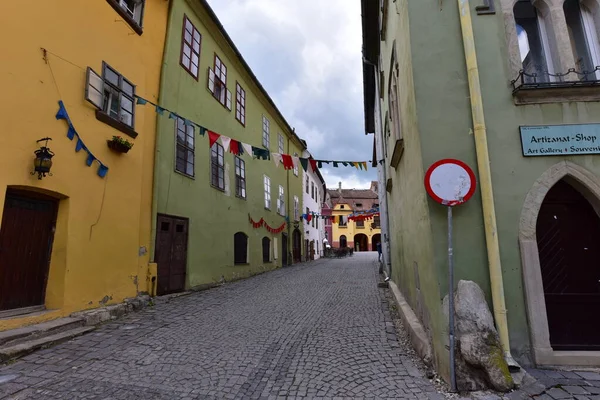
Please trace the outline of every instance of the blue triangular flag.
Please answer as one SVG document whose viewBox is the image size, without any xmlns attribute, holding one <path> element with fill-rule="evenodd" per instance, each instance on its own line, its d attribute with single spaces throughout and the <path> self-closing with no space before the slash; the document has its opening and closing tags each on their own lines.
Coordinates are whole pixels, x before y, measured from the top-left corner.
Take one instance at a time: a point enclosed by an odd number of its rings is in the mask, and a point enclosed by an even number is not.
<svg viewBox="0 0 600 400">
<path fill-rule="evenodd" d="M 199 129 L 199 133 L 201 136 L 205 136 L 207 129 L 204 127 L 197 124 L 195 125 L 197 125 Z"/>
<path fill-rule="evenodd" d="M 88 156 L 86 162 L 87 166 L 91 166 L 93 162 L 94 161 L 96 160 L 95 156 L 90 152 L 88 150 Z"/>
<path fill-rule="evenodd" d="M 73 125 L 69 124 L 68 133 L 67 131 L 67 136 L 69 140 L 73 140 L 76 134 L 77 134 Z"/>
<path fill-rule="evenodd" d="M 143 105 L 147 104 L 147 100 L 142 98 L 138 96 L 137 97 L 137 104 L 142 105 Z"/>
<path fill-rule="evenodd" d="M 191 121 L 187 119 L 184 120 L 184 125 L 189 126 L 194 126 L 195 124 Z"/>
<path fill-rule="evenodd" d="M 156 108 L 156 112 L 160 115 L 163 115 L 165 110 L 165 109 L 157 105 L 155 108 Z"/>
<path fill-rule="evenodd" d="M 104 164 L 100 163 L 97 173 L 98 175 L 99 176 L 103 178 L 105 177 L 108 171 L 108 166 L 107 168 Z"/>
<path fill-rule="evenodd" d="M 172 112 L 170 112 L 169 117 L 169 119 L 177 119 L 178 115 L 176 113 Z"/>
<path fill-rule="evenodd" d="M 68 120 L 68 115 L 66 109 L 65 109 L 63 101 L 62 100 L 58 102 L 59 104 L 59 109 L 56 115 L 56 119 L 58 120 L 63 119 Z"/>
<path fill-rule="evenodd" d="M 83 141 L 79 138 L 78 139 L 76 145 L 75 151 L 78 152 L 84 147 L 84 145 Z"/>
</svg>

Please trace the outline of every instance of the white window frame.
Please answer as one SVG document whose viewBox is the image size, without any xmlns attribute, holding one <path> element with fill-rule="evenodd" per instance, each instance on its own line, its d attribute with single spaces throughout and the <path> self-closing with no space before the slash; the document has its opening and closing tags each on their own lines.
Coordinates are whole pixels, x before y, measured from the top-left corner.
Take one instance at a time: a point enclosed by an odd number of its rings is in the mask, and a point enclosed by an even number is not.
<svg viewBox="0 0 600 400">
<path fill-rule="evenodd" d="M 270 179 L 268 176 L 264 175 L 264 181 L 263 179 L 264 185 L 264 203 L 265 209 L 270 210 L 271 210 L 271 192 Z"/>
<path fill-rule="evenodd" d="M 299 200 L 298 196 L 294 196 L 294 221 L 298 221 L 299 219 Z"/>
<path fill-rule="evenodd" d="M 145 0 L 140 0 L 134 3 L 134 10 L 129 9 L 125 0 L 112 0 L 117 3 L 134 22 L 140 27 L 142 27 L 143 17 L 143 13 L 145 4 Z"/>
<path fill-rule="evenodd" d="M 279 185 L 279 189 L 277 201 L 277 211 L 280 215 L 285 216 L 286 214 L 285 206 L 284 191 L 284 187 L 281 185 Z"/>
<path fill-rule="evenodd" d="M 588 49 L 590 53 L 594 67 L 600 66 L 600 44 L 593 15 L 589 9 L 585 4 L 580 3 L 580 10 L 588 46 Z M 600 71 L 595 71 L 596 79 L 600 79 Z"/>
<path fill-rule="evenodd" d="M 285 149 L 284 138 L 282 134 L 280 133 L 278 133 L 278 150 L 280 154 L 284 154 Z"/>
<path fill-rule="evenodd" d="M 553 58 L 553 55 L 550 49 L 549 37 L 547 32 L 546 21 L 540 10 L 536 8 L 536 12 L 544 54 L 547 65 L 548 72 L 551 74 L 555 74 L 555 70 Z M 549 81 L 555 81 L 556 77 L 549 75 Z"/>
<path fill-rule="evenodd" d="M 299 168 L 297 163 L 294 164 L 293 172 L 295 176 L 298 176 L 299 174 Z M 294 157 L 298 157 L 298 153 L 294 153 Z"/>
<path fill-rule="evenodd" d="M 263 126 L 262 133 L 263 131 L 262 138 L 262 142 L 264 147 L 268 149 L 270 148 L 270 122 L 267 117 L 264 114 L 262 117 L 263 124 L 262 122 Z"/>
<path fill-rule="evenodd" d="M 202 37 L 199 31 L 188 17 L 184 15 L 181 50 L 180 65 L 193 77 L 198 81 L 199 73 L 199 67 Z"/>
</svg>

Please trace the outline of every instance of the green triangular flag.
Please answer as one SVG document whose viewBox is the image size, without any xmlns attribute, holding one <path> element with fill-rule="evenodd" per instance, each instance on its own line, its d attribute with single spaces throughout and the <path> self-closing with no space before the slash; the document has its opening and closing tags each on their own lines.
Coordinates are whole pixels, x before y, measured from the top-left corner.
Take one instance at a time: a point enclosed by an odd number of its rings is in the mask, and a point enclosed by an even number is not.
<svg viewBox="0 0 600 400">
<path fill-rule="evenodd" d="M 338 168 L 338 162 L 334 161 L 333 162 L 333 167 Z"/>
<path fill-rule="evenodd" d="M 358 166 L 360 167 L 360 170 L 363 170 L 363 166 L 362 162 L 358 162 Z"/>
<path fill-rule="evenodd" d="M 322 168 L 322 161 L 318 161 L 318 168 Z"/>
<path fill-rule="evenodd" d="M 346 162 L 342 162 L 343 166 L 346 167 L 348 166 L 348 163 Z"/>
<path fill-rule="evenodd" d="M 304 158 L 300 158 L 300 162 L 304 171 L 306 172 L 308 168 L 308 159 Z"/>
<path fill-rule="evenodd" d="M 197 125 L 199 129 L 199 133 L 201 136 L 205 136 L 207 129 L 201 126 L 196 124 Z"/>
<path fill-rule="evenodd" d="M 138 96 L 137 97 L 137 104 L 142 105 L 143 105 L 147 104 L 147 100 L 144 99 Z"/>
</svg>

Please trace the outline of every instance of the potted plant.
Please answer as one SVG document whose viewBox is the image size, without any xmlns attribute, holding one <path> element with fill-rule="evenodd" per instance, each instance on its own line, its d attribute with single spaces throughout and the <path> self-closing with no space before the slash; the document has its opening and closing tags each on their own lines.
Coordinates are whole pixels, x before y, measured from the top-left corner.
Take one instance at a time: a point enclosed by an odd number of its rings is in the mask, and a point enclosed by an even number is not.
<svg viewBox="0 0 600 400">
<path fill-rule="evenodd" d="M 112 140 L 107 140 L 108 147 L 113 150 L 117 152 L 123 153 L 127 153 L 133 146 L 133 143 L 129 142 L 128 140 L 123 138 L 120 136 L 114 136 L 113 135 Z"/>
</svg>

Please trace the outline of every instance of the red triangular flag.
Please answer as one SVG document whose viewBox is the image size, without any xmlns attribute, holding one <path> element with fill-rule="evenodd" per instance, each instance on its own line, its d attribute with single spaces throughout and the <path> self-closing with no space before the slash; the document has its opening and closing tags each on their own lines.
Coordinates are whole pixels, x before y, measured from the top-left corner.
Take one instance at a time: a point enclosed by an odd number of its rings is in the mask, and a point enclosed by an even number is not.
<svg viewBox="0 0 600 400">
<path fill-rule="evenodd" d="M 212 148 L 212 147 L 217 140 L 218 140 L 220 136 L 221 135 L 209 130 L 208 132 L 209 136 L 209 147 Z"/>
<path fill-rule="evenodd" d="M 317 171 L 317 161 L 313 159 L 309 159 L 311 166 L 313 170 L 313 171 Z"/>
<path fill-rule="evenodd" d="M 230 143 L 230 150 L 229 148 L 230 153 L 234 154 L 235 155 L 239 155 L 240 153 L 240 142 L 237 141 L 232 139 Z"/>
<path fill-rule="evenodd" d="M 293 161 L 291 156 L 286 154 L 282 154 L 282 159 L 284 167 L 284 169 L 288 170 L 293 169 Z"/>
</svg>

